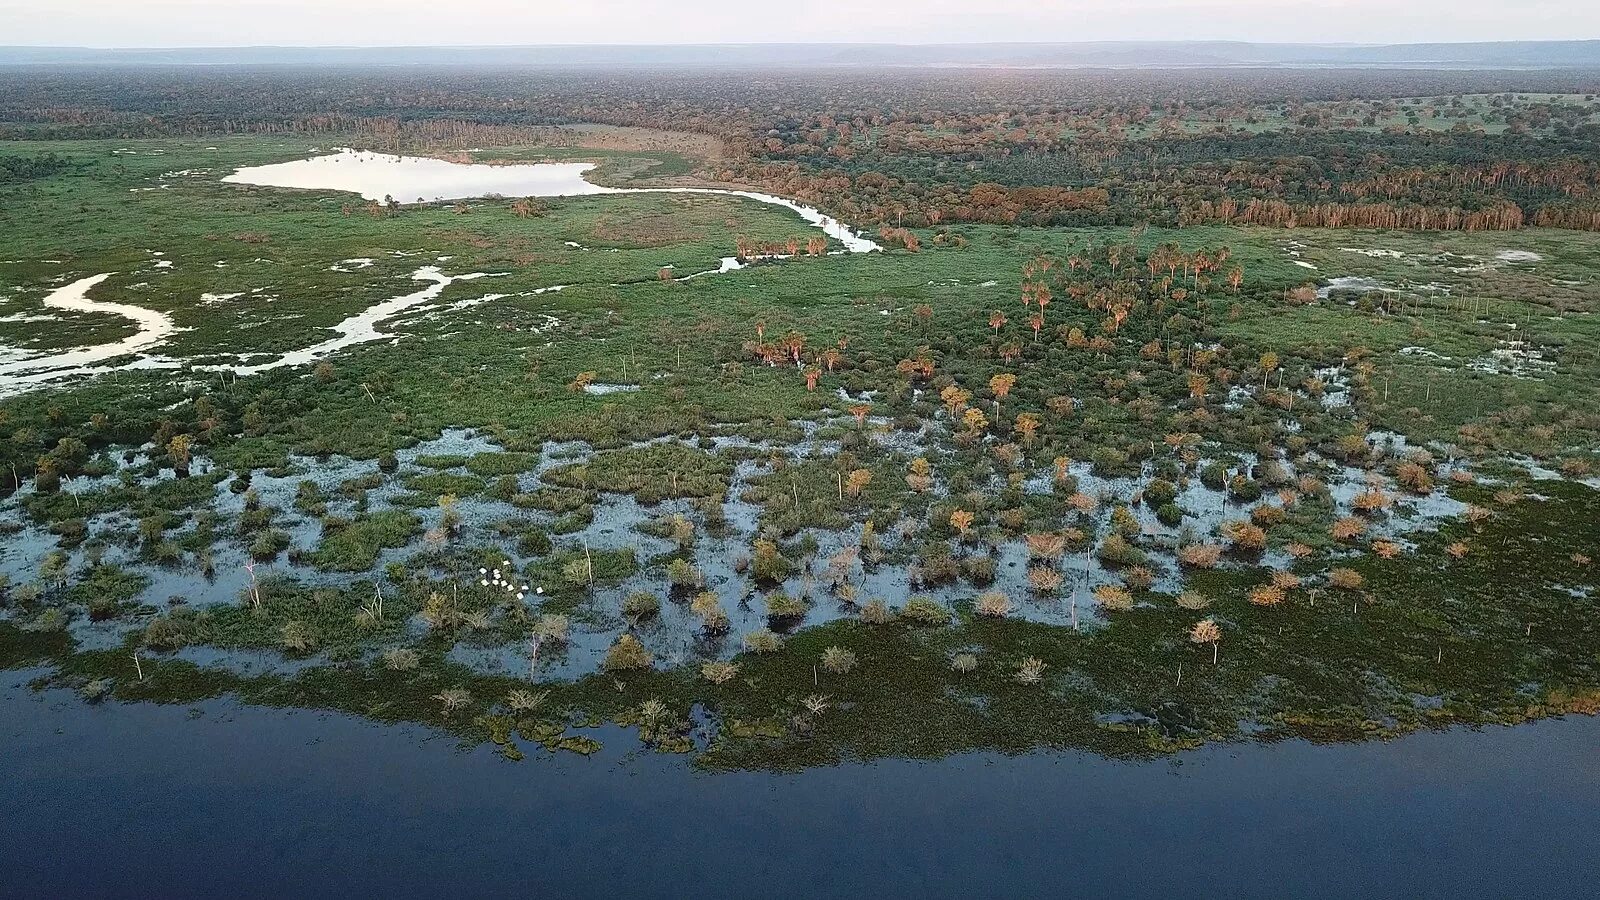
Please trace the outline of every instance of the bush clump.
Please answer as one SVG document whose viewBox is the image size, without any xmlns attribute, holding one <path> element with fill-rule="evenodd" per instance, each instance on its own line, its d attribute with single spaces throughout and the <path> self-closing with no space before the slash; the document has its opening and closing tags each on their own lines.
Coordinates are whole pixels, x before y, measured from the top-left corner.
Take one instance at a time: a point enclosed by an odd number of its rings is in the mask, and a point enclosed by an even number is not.
<svg viewBox="0 0 1600 900">
<path fill-rule="evenodd" d="M 602 668 L 609 672 L 613 672 L 646 669 L 650 668 L 654 662 L 653 657 L 637 638 L 630 634 L 622 634 L 609 649 L 602 663 Z"/>
</svg>

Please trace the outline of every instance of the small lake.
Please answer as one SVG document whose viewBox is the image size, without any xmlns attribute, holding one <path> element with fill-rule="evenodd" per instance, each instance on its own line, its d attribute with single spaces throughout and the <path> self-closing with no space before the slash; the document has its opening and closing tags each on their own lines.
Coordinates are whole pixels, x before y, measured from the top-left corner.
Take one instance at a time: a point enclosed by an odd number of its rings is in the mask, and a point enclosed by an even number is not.
<svg viewBox="0 0 1600 900">
<path fill-rule="evenodd" d="M 595 167 L 593 163 L 463 164 L 438 159 L 342 149 L 338 152 L 289 162 L 244 168 L 222 178 L 223 182 L 260 186 L 354 192 L 371 201 L 392 198 L 401 203 L 472 199 L 487 197 L 559 197 L 638 193 L 686 193 L 732 196 L 786 208 L 841 243 L 849 253 L 872 252 L 882 247 L 813 207 L 780 197 L 753 191 L 710 188 L 613 188 L 592 183 L 583 176 Z"/>
<path fill-rule="evenodd" d="M 1600 720 L 1584 717 L 1487 730 L 1420 734 L 1390 743 L 1320 746 L 1299 742 L 1213 747 L 1152 763 L 1119 763 L 1083 754 L 965 755 L 937 762 L 885 761 L 782 774 L 697 772 L 681 757 L 641 753 L 636 738 L 615 727 L 592 731 L 606 746 L 593 758 L 532 752 L 524 763 L 506 763 L 485 747 L 465 752 L 424 728 L 379 726 L 337 714 L 248 708 L 221 699 L 192 706 L 85 705 L 70 693 L 22 687 L 33 673 L 12 671 L 0 683 L 0 727 L 8 770 L 0 783 L 0 821 L 14 840 L 0 859 L 0 895 L 42 896 L 276 897 L 280 896 L 835 897 L 1215 896 L 1232 898 L 1592 896 L 1600 837 Z"/>
<path fill-rule="evenodd" d="M 497 195 L 508 197 L 558 197 L 610 193 L 618 190 L 591 183 L 582 176 L 596 166 L 589 162 L 504 165 L 460 164 L 433 158 L 409 157 L 344 149 L 337 153 L 288 162 L 242 169 L 221 179 L 225 182 L 266 186 L 345 191 L 360 194 L 364 199 L 381 201 L 389 196 L 401 203 L 424 202 L 476 198 Z"/>
</svg>

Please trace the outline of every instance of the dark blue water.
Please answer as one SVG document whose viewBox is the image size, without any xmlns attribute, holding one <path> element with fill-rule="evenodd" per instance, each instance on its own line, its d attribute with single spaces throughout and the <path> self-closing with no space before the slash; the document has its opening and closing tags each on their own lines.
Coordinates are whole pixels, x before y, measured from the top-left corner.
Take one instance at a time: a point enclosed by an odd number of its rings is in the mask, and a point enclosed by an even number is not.
<svg viewBox="0 0 1600 900">
<path fill-rule="evenodd" d="M 11 671 L 0 688 L 0 895 L 23 897 L 409 896 L 630 897 L 1037 897 L 1041 896 L 1376 897 L 1582 897 L 1600 891 L 1600 721 L 1583 717 L 1507 729 L 1418 735 L 1390 744 L 1217 747 L 1152 764 L 1115 763 L 1077 754 L 971 755 L 936 763 L 884 762 L 781 775 L 696 773 L 680 758 L 632 753 L 637 744 L 621 731 L 604 734 L 607 749 L 593 758 L 534 755 L 517 765 L 414 728 L 378 726 L 337 715 L 242 708 L 225 701 L 188 708 L 143 705 L 86 707 L 69 693 L 31 693 Z"/>
</svg>

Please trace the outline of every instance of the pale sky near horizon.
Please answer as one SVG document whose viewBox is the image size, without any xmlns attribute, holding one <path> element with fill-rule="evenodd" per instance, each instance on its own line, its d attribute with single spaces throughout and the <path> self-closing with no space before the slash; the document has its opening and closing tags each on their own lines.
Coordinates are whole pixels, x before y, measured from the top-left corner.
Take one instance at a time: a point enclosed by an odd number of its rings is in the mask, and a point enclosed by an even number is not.
<svg viewBox="0 0 1600 900">
<path fill-rule="evenodd" d="M 1414 42 L 1600 38 L 1600 3 L 1581 0 L 1087 0 L 689 0 L 209 0 L 0 0 L 0 45 L 151 47 L 275 45 L 379 46 L 613 43 L 863 42 L 868 43 L 1215 39 L 1281 42 L 1410 43 Z"/>
</svg>

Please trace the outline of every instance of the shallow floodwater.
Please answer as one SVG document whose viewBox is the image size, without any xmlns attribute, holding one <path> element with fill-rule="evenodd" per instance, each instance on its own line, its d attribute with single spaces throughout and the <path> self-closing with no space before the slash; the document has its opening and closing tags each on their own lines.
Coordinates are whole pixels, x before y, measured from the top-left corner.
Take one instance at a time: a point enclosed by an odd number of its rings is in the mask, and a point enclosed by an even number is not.
<svg viewBox="0 0 1600 900">
<path fill-rule="evenodd" d="M 524 763 L 507 763 L 485 747 L 460 753 L 451 740 L 418 727 L 380 726 L 336 714 L 244 708 L 227 700 L 182 706 L 84 704 L 69 693 L 19 687 L 32 673 L 8 672 L 0 685 L 0 738 L 6 746 L 6 778 L 0 780 L 0 822 L 17 839 L 0 859 L 0 893 L 22 896 L 252 896 L 839 897 L 1432 897 L 1591 896 L 1600 844 L 1600 720 L 1582 717 L 1506 729 L 1420 734 L 1391 743 L 1315 746 L 1301 742 L 1215 747 L 1152 763 L 1117 763 L 1078 753 L 970 754 L 936 762 L 894 760 L 785 774 L 696 772 L 683 757 L 639 753 L 637 740 L 617 727 L 593 731 L 605 748 L 591 759 L 532 750 Z"/>
</svg>

